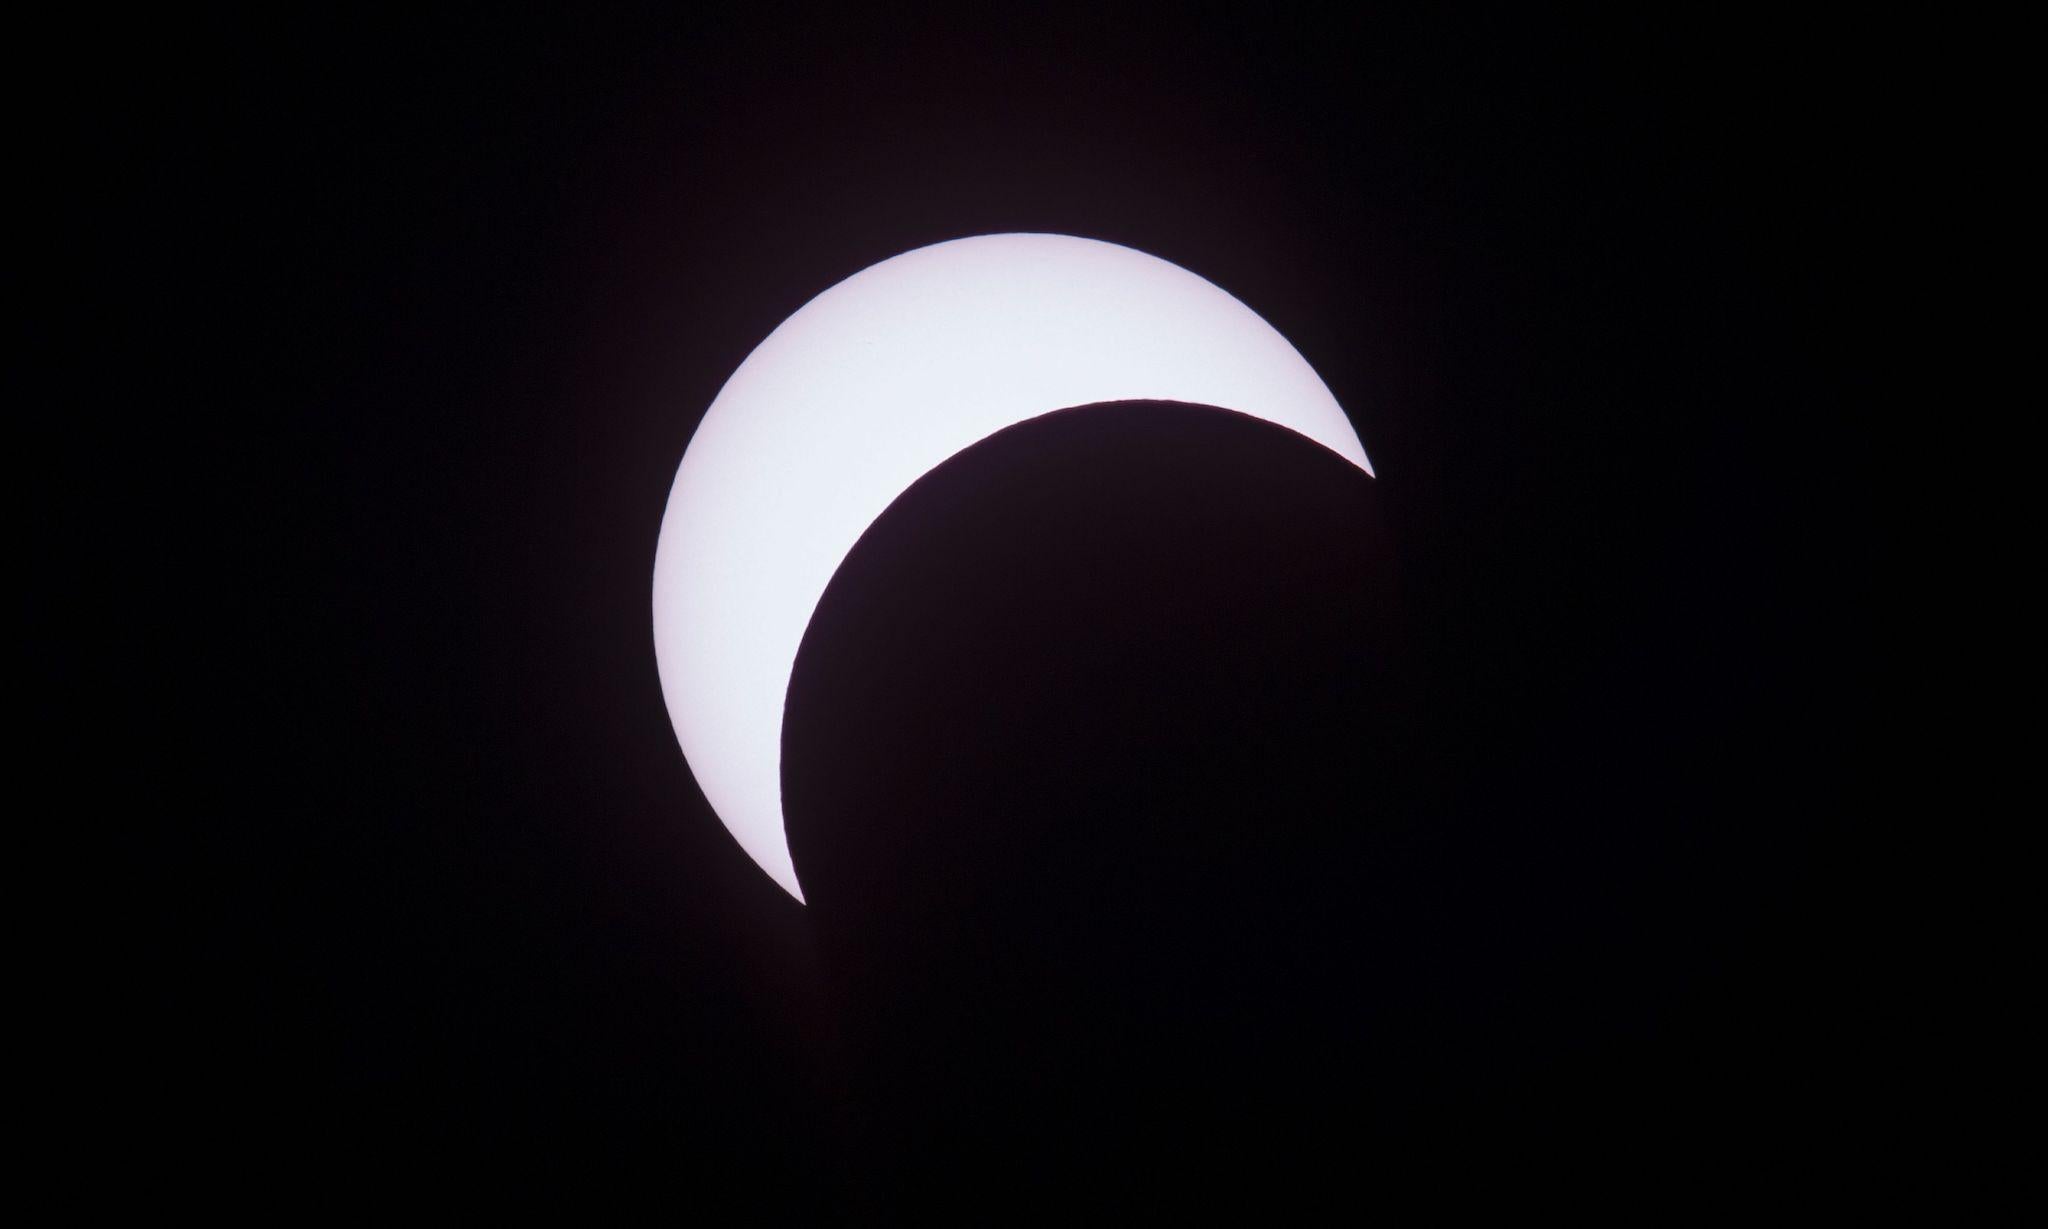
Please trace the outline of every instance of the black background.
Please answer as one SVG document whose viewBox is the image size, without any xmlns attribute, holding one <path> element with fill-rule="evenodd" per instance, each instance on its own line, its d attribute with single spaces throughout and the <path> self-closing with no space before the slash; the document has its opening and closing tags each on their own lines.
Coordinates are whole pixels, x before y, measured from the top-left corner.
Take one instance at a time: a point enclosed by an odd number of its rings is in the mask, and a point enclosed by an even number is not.
<svg viewBox="0 0 2048 1229">
<path fill-rule="evenodd" d="M 1465 803 L 1597 816 L 1563 852 L 1515 844 L 1529 880 L 1613 885 L 1653 863 L 1654 942 L 1616 891 L 1545 933 L 1627 934 L 1641 994 L 1615 991 L 1616 940 L 1538 1006 L 1514 999 L 1543 1053 L 1475 1062 L 1470 1077 L 1405 1088 L 1311 1168 L 1338 1191 L 1393 1178 L 1398 1144 L 1474 1172 L 1531 1155 L 1567 1183 L 1654 1168 L 1666 1197 L 1797 1179 L 1821 1187 L 1886 1136 L 1873 908 L 1851 839 L 1869 810 L 1871 400 L 1863 319 L 1882 271 L 1870 255 L 1866 52 L 1849 32 L 1777 17 L 1324 16 L 1253 8 L 878 16 L 757 6 L 717 15 L 202 18 L 120 32 L 84 76 L 80 279 L 120 339 L 77 372 L 90 422 L 137 464 L 111 620 L 117 660 L 94 721 L 142 750 L 79 787 L 147 793 L 110 842 L 143 885 L 105 893 L 114 1007 L 94 1033 L 107 1153 L 157 1180 L 325 1197 L 432 1184 L 502 1193 L 613 1178 L 802 1207 L 871 1196 L 858 1090 L 813 921 L 744 858 L 704 805 L 675 746 L 656 682 L 646 609 L 654 539 L 674 468 L 704 407 L 755 343 L 818 290 L 908 247 L 993 230 L 1063 231 L 1131 245 L 1193 269 L 1246 302 L 1299 347 L 1350 414 L 1380 475 L 1370 497 L 1415 660 L 1428 664 L 1431 763 L 1457 763 Z M 1141 1181 L 1187 1190 L 1190 1152 L 1122 1143 Z"/>
</svg>

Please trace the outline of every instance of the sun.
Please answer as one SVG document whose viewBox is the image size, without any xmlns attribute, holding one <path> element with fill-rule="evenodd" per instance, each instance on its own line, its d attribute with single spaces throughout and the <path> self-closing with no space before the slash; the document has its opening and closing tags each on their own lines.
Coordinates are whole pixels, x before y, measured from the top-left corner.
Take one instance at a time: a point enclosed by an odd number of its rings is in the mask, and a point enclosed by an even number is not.
<svg viewBox="0 0 2048 1229">
<path fill-rule="evenodd" d="M 1061 409 L 1103 402 L 1145 400 L 1225 407 L 1291 429 L 1372 473 L 1354 426 L 1311 366 L 1272 326 L 1226 291 L 1170 262 L 1118 245 L 1057 234 L 1000 234 L 949 241 L 887 259 L 824 291 L 776 328 L 733 373 L 704 416 L 680 463 L 661 525 L 653 576 L 653 637 L 663 694 L 679 743 L 706 798 L 743 849 L 788 892 L 803 899 L 787 845 L 780 795 L 780 742 L 785 696 L 802 635 L 835 571 L 864 531 L 903 491 L 945 460 L 1008 426 Z"/>
</svg>

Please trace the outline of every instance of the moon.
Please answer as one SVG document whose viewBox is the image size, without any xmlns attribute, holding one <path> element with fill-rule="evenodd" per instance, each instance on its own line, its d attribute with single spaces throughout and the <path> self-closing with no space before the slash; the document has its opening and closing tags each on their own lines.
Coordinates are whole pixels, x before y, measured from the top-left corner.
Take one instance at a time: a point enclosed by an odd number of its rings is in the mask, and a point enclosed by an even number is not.
<svg viewBox="0 0 2048 1229">
<path fill-rule="evenodd" d="M 1352 423 L 1306 360 L 1261 317 L 1222 289 L 1173 263 L 1117 244 L 1053 234 L 996 234 L 943 242 L 886 259 L 821 292 L 769 334 L 729 378 L 701 420 L 678 467 L 659 531 L 653 570 L 653 639 L 663 697 L 683 754 L 708 802 L 746 853 L 793 897 L 803 899 L 785 834 L 779 773 L 784 703 L 799 645 L 829 581 L 863 533 L 910 484 L 957 453 L 1008 426 L 1063 408 L 1123 400 L 1172 401 L 1229 408 L 1295 431 L 1373 473 Z"/>
</svg>

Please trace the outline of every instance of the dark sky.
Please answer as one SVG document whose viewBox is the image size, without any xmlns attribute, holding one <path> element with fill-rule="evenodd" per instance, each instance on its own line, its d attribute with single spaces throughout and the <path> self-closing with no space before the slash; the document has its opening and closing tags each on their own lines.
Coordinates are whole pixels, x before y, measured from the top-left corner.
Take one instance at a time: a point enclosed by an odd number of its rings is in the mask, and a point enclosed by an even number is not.
<svg viewBox="0 0 2048 1229">
<path fill-rule="evenodd" d="M 108 36 L 78 108 L 105 153 L 80 168 L 81 284 L 122 319 L 126 350 L 80 369 L 100 428 L 127 444 L 146 538 L 125 556 L 154 616 L 119 632 L 133 678 L 109 723 L 149 733 L 135 771 L 155 799 L 119 858 L 144 887 L 111 891 L 110 1145 L 163 1181 L 321 1199 L 429 1184 L 504 1192 L 608 1182 L 762 1196 L 785 1210 L 915 1194 L 940 1119 L 872 1092 L 905 1056 L 869 1043 L 878 1019 L 980 1004 L 932 1041 L 931 1106 L 984 1077 L 1043 1070 L 1031 1093 L 983 1084 L 990 1147 L 1013 1159 L 1068 1122 L 1096 1123 L 1038 1185 L 1104 1166 L 1184 1191 L 1189 1168 L 1278 1182 L 1222 1122 L 1249 1106 L 1321 1149 L 1286 1185 L 1357 1189 L 1404 1148 L 1454 1165 L 1530 1156 L 1568 1185 L 1594 1155 L 1685 1188 L 1826 1168 L 1881 1131 L 1874 941 L 1853 838 L 1870 797 L 1872 398 L 1861 318 L 1872 300 L 1864 52 L 1837 29 L 1781 18 L 1318 17 L 1206 6 L 1158 15 L 1100 7 L 906 17 L 761 6 L 695 15 L 190 18 Z M 1351 415 L 1381 478 L 1308 500 L 1331 475 L 1267 434 L 1206 443 L 1139 416 L 1184 459 L 1130 475 L 1160 496 L 1126 522 L 1198 587 L 1263 566 L 1313 614 L 1301 644 L 1270 627 L 1229 645 L 1185 615 L 1166 639 L 1211 673 L 1125 705 L 1238 714 L 1253 743 L 1298 728 L 1343 751 L 1291 771 L 1334 852 L 1308 861 L 1245 854 L 1256 776 L 1166 744 L 1058 762 L 1097 808 L 1118 762 L 1141 763 L 1196 853 L 1118 960 L 1180 969 L 1137 992 L 1098 967 L 1034 998 L 1009 972 L 1143 912 L 1090 871 L 1032 881 L 983 849 L 950 869 L 1038 903 L 978 923 L 1007 935 L 973 996 L 906 955 L 880 1007 L 844 973 L 869 910 L 810 917 L 743 857 L 697 794 L 662 709 L 647 621 L 652 548 L 671 477 L 700 414 L 749 349 L 814 293 L 919 244 L 1005 229 L 1074 233 L 1139 247 L 1219 283 L 1291 339 Z M 995 742 L 950 732 L 956 807 L 983 817 L 1018 804 L 1003 782 L 1045 782 L 1069 722 L 1024 705 Z M 1054 531 L 971 483 L 929 504 L 933 523 L 980 523 L 1019 558 L 1004 636 L 1055 624 L 1087 586 L 1026 569 Z M 1315 1097 L 1274 1100 L 1260 1061 L 1284 1011 L 1203 1012 L 1243 1000 L 1296 1007 L 1325 1055 L 1368 1015 L 1384 1041 Z M 994 712 L 1047 676 L 962 649 L 970 667 L 909 666 L 898 723 L 847 720 L 863 737 L 904 728 L 917 704 Z M 1187 963 L 1205 896 L 1242 857 L 1245 933 L 1290 945 L 1289 990 L 1245 959 Z M 1272 464 L 1197 530 L 1161 512 L 1248 449 Z M 1027 439 L 974 462 L 1114 507 L 1115 470 L 1063 479 Z M 946 546 L 903 531 L 863 555 L 874 576 L 940 575 Z M 1050 1002 L 1117 1014 L 1125 1047 L 1077 1057 Z M 1278 507 L 1306 509 L 1293 554 L 1245 552 L 1242 531 Z M 884 752 L 819 734 L 803 768 L 820 782 Z M 1077 1069 L 1171 1054 L 1097 1107 Z M 875 584 L 913 622 L 951 608 L 942 585 Z M 1132 441 L 1107 424 L 1070 442 L 1099 468 Z M 1058 683 L 1070 712 L 1107 704 L 1078 674 Z M 819 667 L 814 730 L 832 730 L 834 675 Z M 881 660 L 850 613 L 843 660 Z M 947 1174 L 987 1163 L 956 1138 Z M 1278 919 L 1316 883 L 1319 914 Z M 1341 969 L 1343 997 L 1297 993 Z M 1054 1024 L 996 1010 L 1008 993 Z"/>
</svg>

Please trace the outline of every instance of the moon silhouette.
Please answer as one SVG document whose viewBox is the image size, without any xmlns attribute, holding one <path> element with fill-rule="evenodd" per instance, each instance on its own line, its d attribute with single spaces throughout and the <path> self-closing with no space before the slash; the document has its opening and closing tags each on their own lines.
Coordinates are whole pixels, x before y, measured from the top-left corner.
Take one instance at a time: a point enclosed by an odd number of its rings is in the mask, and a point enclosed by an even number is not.
<svg viewBox="0 0 2048 1229">
<path fill-rule="evenodd" d="M 1262 318 L 1222 289 L 1167 261 L 1115 244 L 1050 234 L 1000 234 L 944 242 L 886 259 L 822 292 L 776 328 L 734 372 L 706 412 L 679 464 L 660 528 L 653 570 L 653 638 L 664 699 L 683 753 L 707 800 L 743 849 L 783 888 L 803 900 L 785 834 L 779 771 L 784 704 L 798 648 L 827 584 L 863 533 L 913 482 L 967 447 L 1028 418 L 1091 403 L 1144 400 L 1224 407 L 1293 430 L 1372 474 L 1364 449 L 1348 418 L 1306 360 Z"/>
</svg>

